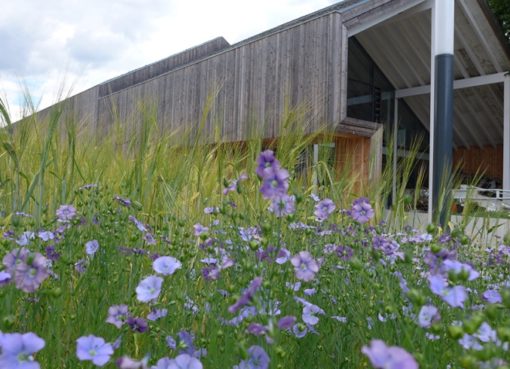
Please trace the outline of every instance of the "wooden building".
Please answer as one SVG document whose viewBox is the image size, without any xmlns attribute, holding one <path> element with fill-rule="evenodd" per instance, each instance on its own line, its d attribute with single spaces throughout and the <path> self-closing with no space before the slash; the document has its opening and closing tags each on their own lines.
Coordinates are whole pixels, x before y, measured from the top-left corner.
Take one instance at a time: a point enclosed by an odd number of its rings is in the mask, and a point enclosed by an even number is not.
<svg viewBox="0 0 510 369">
<path fill-rule="evenodd" d="M 434 0 L 345 0 L 232 45 L 221 37 L 105 82 L 66 100 L 66 111 L 76 119 L 98 130 L 111 124 L 116 119 L 127 124 L 136 124 L 139 113 L 139 102 L 150 103 L 156 108 L 158 124 L 171 130 L 197 127 L 204 120 L 203 134 L 208 141 L 243 141 L 256 134 L 268 138 L 278 138 L 280 122 L 287 109 L 305 105 L 310 132 L 324 127 L 335 136 L 336 160 L 339 169 L 347 163 L 365 178 L 377 174 L 386 149 L 382 131 L 391 132 L 396 141 L 395 154 L 405 155 L 414 137 L 422 135 L 424 139 L 420 156 L 426 163 L 429 153 L 428 139 L 432 108 L 430 93 L 433 80 L 432 45 Z M 490 165 L 490 174 L 504 181 L 505 189 L 510 189 L 510 81 L 506 73 L 510 68 L 510 55 L 508 43 L 484 0 L 455 0 L 455 39 L 454 158 L 467 161 L 466 170 L 471 171 L 481 165 Z M 376 163 L 369 171 L 370 159 Z"/>
</svg>

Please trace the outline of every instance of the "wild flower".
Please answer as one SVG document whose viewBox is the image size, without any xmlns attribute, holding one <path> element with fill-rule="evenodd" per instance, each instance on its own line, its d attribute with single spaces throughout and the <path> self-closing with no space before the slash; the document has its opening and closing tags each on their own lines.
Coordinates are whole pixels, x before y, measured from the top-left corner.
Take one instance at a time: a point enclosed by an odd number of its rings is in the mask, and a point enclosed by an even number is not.
<svg viewBox="0 0 510 369">
<path fill-rule="evenodd" d="M 124 305 L 114 305 L 108 308 L 108 316 L 106 320 L 106 322 L 114 325 L 118 328 L 120 329 L 130 315 L 129 316 L 128 306 L 123 304 Z"/>
<path fill-rule="evenodd" d="M 374 216 L 374 212 L 367 198 L 361 197 L 353 202 L 352 207 L 350 213 L 352 218 L 356 221 L 361 224 L 367 223 Z"/>
<path fill-rule="evenodd" d="M 249 285 L 236 302 L 228 308 L 229 313 L 234 313 L 238 311 L 243 307 L 249 304 L 253 298 L 253 297 L 260 287 L 262 283 L 262 277 L 256 277 L 251 281 Z"/>
<path fill-rule="evenodd" d="M 237 365 L 234 366 L 234 369 L 268 369 L 270 361 L 269 357 L 263 348 L 259 346 L 254 345 L 249 348 L 247 352 L 248 354 L 248 359 L 242 361 Z"/>
<path fill-rule="evenodd" d="M 114 199 L 122 205 L 126 207 L 130 207 L 132 203 L 131 200 L 122 197 L 118 195 L 116 195 L 115 194 Z"/>
<path fill-rule="evenodd" d="M 56 250 L 54 245 L 50 245 L 45 248 L 45 252 L 46 256 L 47 259 L 53 262 L 59 260 L 61 255 Z"/>
<path fill-rule="evenodd" d="M 247 329 L 247 332 L 256 336 L 261 336 L 265 334 L 267 330 L 266 327 L 258 323 L 250 323 L 250 324 Z"/>
<path fill-rule="evenodd" d="M 130 328 L 133 332 L 139 333 L 143 333 L 147 331 L 148 329 L 148 324 L 146 320 L 142 318 L 129 316 L 126 321 L 126 323 Z"/>
<path fill-rule="evenodd" d="M 182 266 L 181 262 L 175 258 L 170 256 L 162 256 L 158 258 L 153 262 L 153 269 L 158 273 L 164 275 L 170 275 L 174 274 L 176 270 L 181 268 Z"/>
<path fill-rule="evenodd" d="M 16 241 L 16 243 L 20 246 L 27 246 L 30 242 L 31 241 L 35 239 L 35 233 L 30 231 L 26 231 L 21 234 L 21 235 Z"/>
<path fill-rule="evenodd" d="M 473 269 L 470 265 L 462 263 L 456 260 L 446 259 L 448 260 L 444 260 L 443 265 L 444 268 L 446 273 L 448 273 L 461 274 L 462 272 L 467 273 L 469 282 L 470 281 L 474 280 L 479 277 L 480 273 Z"/>
<path fill-rule="evenodd" d="M 135 217 L 131 215 L 129 215 L 128 218 L 136 227 L 139 231 L 143 233 L 148 232 L 148 230 L 146 226 L 140 221 Z"/>
<path fill-rule="evenodd" d="M 193 226 L 194 230 L 194 235 L 198 237 L 199 237 L 209 232 L 209 228 L 202 225 L 203 224 L 198 223 Z"/>
<path fill-rule="evenodd" d="M 32 332 L 23 334 L 18 333 L 2 334 L 0 331 L 0 368 L 11 369 L 39 369 L 40 367 L 39 363 L 34 358 L 34 354 L 44 348 L 45 344 L 44 340 Z"/>
<path fill-rule="evenodd" d="M 168 313 L 168 309 L 154 309 L 147 315 L 147 319 L 151 321 L 155 321 L 160 319 L 166 317 Z"/>
<path fill-rule="evenodd" d="M 418 369 L 419 367 L 412 355 L 402 348 L 397 346 L 387 346 L 382 340 L 372 340 L 369 346 L 363 346 L 361 351 L 368 357 L 373 367 L 377 369 Z"/>
<path fill-rule="evenodd" d="M 126 356 L 124 356 L 116 360 L 116 364 L 119 369 L 148 369 L 148 356 L 144 357 L 142 360 L 138 361 Z"/>
<path fill-rule="evenodd" d="M 0 271 L 0 287 L 7 284 L 11 281 L 12 277 L 11 274 L 5 271 Z"/>
<path fill-rule="evenodd" d="M 291 255 L 290 251 L 285 248 L 281 248 L 278 252 L 276 257 L 275 262 L 280 265 L 285 263 L 289 260 Z"/>
<path fill-rule="evenodd" d="M 45 242 L 55 239 L 55 235 L 53 232 L 49 231 L 41 231 L 37 234 L 40 239 Z"/>
<path fill-rule="evenodd" d="M 277 325 L 280 330 L 287 330 L 291 328 L 294 324 L 296 321 L 296 317 L 292 316 L 286 316 L 278 320 Z"/>
<path fill-rule="evenodd" d="M 316 316 L 317 314 L 324 315 L 325 313 L 323 309 L 316 305 L 311 303 L 304 299 L 299 297 L 294 297 L 295 300 L 303 305 L 302 318 L 303 322 L 310 326 L 315 326 L 319 322 L 319 318 Z"/>
<path fill-rule="evenodd" d="M 271 200 L 271 204 L 268 209 L 272 213 L 277 217 L 283 217 L 294 214 L 295 210 L 295 195 L 290 195 L 285 194 L 281 195 L 274 196 Z"/>
<path fill-rule="evenodd" d="M 152 367 L 152 369 L 202 369 L 203 366 L 200 360 L 187 354 L 180 354 L 175 359 L 163 358 L 158 361 L 157 365 Z"/>
<path fill-rule="evenodd" d="M 328 218 L 334 211 L 336 207 L 334 203 L 331 199 L 324 199 L 316 204 L 314 214 L 318 222 L 322 222 Z"/>
<path fill-rule="evenodd" d="M 340 245 L 341 246 L 336 247 L 335 251 L 338 257 L 343 260 L 345 261 L 349 261 L 353 256 L 354 252 L 352 248 L 348 246 L 344 246 Z"/>
<path fill-rule="evenodd" d="M 94 240 L 86 242 L 85 246 L 86 254 L 90 256 L 92 256 L 97 252 L 99 248 L 99 244 L 97 240 Z"/>
<path fill-rule="evenodd" d="M 142 302 L 148 302 L 152 300 L 157 299 L 161 291 L 161 287 L 164 280 L 160 277 L 154 276 L 149 276 L 142 280 L 139 284 L 136 289 L 137 299 Z"/>
<path fill-rule="evenodd" d="M 295 271 L 295 275 L 297 279 L 305 281 L 310 281 L 314 279 L 316 274 L 319 270 L 319 265 L 317 262 L 308 251 L 301 251 L 296 255 L 291 258 L 291 263 L 294 267 Z"/>
<path fill-rule="evenodd" d="M 63 223 L 68 223 L 72 220 L 77 216 L 77 212 L 75 207 L 71 205 L 61 205 L 56 211 L 57 221 Z"/>
<path fill-rule="evenodd" d="M 26 261 L 17 263 L 14 274 L 14 280 L 17 288 L 25 292 L 35 292 L 43 282 L 50 274 L 48 268 L 48 260 L 39 253 L 33 253 L 26 256 Z"/>
<path fill-rule="evenodd" d="M 502 298 L 500 293 L 496 290 L 492 290 L 490 289 L 486 291 L 485 291 L 482 296 L 488 303 L 493 304 L 501 303 L 502 302 Z"/>
<path fill-rule="evenodd" d="M 276 158 L 272 150 L 266 150 L 261 152 L 257 160 L 257 166 L 256 173 L 260 178 L 264 178 L 268 172 L 272 171 L 272 170 L 280 168 L 280 163 Z"/>
<path fill-rule="evenodd" d="M 226 187 L 223 191 L 223 194 L 226 195 L 231 192 L 235 192 L 238 190 L 238 186 L 239 182 L 244 180 L 248 179 L 248 176 L 247 175 L 243 173 L 238 178 L 231 181 Z"/>
<path fill-rule="evenodd" d="M 418 323 L 421 327 L 425 328 L 429 328 L 432 324 L 440 320 L 440 315 L 438 310 L 435 306 L 431 305 L 424 305 L 421 309 L 418 316 Z"/>
<path fill-rule="evenodd" d="M 91 361 L 95 365 L 101 367 L 105 365 L 109 361 L 111 356 L 113 353 L 113 349 L 111 343 L 106 343 L 104 339 L 100 337 L 90 335 L 78 338 L 76 342 L 77 343 L 76 354 L 80 361 Z"/>
<path fill-rule="evenodd" d="M 282 196 L 286 194 L 289 187 L 289 174 L 287 170 L 280 168 L 275 169 L 264 172 L 264 176 L 262 179 L 262 183 L 260 189 L 260 191 L 264 198 L 269 199 L 278 196 Z"/>
</svg>

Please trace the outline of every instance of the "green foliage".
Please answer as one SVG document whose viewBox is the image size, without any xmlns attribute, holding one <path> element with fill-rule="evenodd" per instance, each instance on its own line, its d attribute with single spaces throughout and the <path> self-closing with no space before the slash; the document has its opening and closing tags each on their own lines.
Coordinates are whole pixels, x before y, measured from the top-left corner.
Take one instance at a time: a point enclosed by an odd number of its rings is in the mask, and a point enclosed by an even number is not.
<svg viewBox="0 0 510 369">
<path fill-rule="evenodd" d="M 510 39 L 510 1 L 506 0 L 489 0 L 488 2 L 498 19 L 504 31 L 506 36 Z"/>
</svg>

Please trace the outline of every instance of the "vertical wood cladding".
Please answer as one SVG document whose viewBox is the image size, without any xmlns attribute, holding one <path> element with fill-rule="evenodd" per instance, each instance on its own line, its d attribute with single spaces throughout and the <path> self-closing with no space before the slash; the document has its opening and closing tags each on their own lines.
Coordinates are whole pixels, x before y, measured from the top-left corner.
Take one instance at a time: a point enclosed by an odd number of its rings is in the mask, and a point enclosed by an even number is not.
<svg viewBox="0 0 510 369">
<path fill-rule="evenodd" d="M 107 96 L 99 97 L 97 114 L 98 126 L 105 127 L 117 118 L 122 122 L 131 121 L 133 125 L 140 119 L 139 104 L 148 104 L 156 107 L 158 123 L 169 130 L 188 128 L 199 129 L 200 122 L 204 121 L 203 134 L 207 141 L 240 141 L 257 134 L 267 138 L 278 136 L 279 126 L 286 109 L 305 106 L 310 132 L 327 124 L 331 126 L 340 123 L 343 106 L 341 95 L 342 88 L 340 59 L 344 58 L 343 49 L 346 38 L 342 36 L 341 14 L 331 13 L 247 42 L 236 45 L 207 58 L 185 65 L 146 81 L 118 91 Z"/>
<path fill-rule="evenodd" d="M 466 174 L 474 175 L 478 172 L 484 171 L 484 176 L 496 179 L 502 180 L 503 176 L 503 145 L 499 145 L 495 147 L 490 147 L 478 148 L 474 147 L 468 148 L 459 148 L 454 151 L 454 166 L 461 162 L 462 166 L 462 171 Z"/>
</svg>

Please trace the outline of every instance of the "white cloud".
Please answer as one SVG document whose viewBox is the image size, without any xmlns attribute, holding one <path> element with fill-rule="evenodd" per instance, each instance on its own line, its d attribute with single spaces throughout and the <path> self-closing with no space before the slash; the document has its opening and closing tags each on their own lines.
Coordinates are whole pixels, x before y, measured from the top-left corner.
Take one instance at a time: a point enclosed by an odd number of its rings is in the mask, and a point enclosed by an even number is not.
<svg viewBox="0 0 510 369">
<path fill-rule="evenodd" d="M 19 117 L 18 110 L 22 104 L 22 92 L 19 81 L 25 82 L 36 102 L 40 100 L 39 109 L 54 103 L 63 84 L 68 88 L 73 85 L 73 94 L 106 80 L 219 36 L 225 37 L 231 44 L 336 2 L 335 0 L 197 0 L 193 1 L 175 0 L 45 0 L 3 1 L 0 16 L 0 43 L 2 50 L 0 61 L 0 94 L 6 94 L 14 117 Z"/>
</svg>

